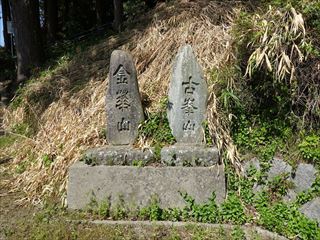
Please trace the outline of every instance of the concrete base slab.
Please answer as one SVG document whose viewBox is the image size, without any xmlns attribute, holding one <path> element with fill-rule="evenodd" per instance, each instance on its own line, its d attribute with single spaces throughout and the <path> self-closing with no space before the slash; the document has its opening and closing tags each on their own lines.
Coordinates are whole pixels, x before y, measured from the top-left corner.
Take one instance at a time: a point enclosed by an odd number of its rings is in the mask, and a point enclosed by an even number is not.
<svg viewBox="0 0 320 240">
<path fill-rule="evenodd" d="M 87 150 L 84 156 L 85 162 L 90 165 L 134 165 L 134 161 L 139 162 L 141 161 L 144 165 L 151 161 L 155 158 L 153 149 L 149 149 L 143 150 L 133 148 L 129 146 L 107 146 L 99 148 L 95 148 Z"/>
<path fill-rule="evenodd" d="M 185 203 L 179 192 L 186 192 L 198 202 L 206 202 L 215 191 L 217 203 L 221 203 L 224 199 L 226 194 L 225 177 L 223 166 L 217 165 L 209 168 L 207 167 L 143 167 L 121 166 L 104 166 L 106 165 L 91 166 L 87 165 L 83 162 L 77 162 L 69 168 L 69 179 L 67 189 L 67 201 L 69 209 L 81 209 L 86 207 L 90 202 L 93 196 L 98 201 L 109 199 L 111 206 L 119 202 L 119 196 L 123 199 L 126 204 L 140 207 L 148 205 L 153 197 L 157 196 L 160 206 L 164 208 L 173 207 L 184 207 Z"/>
<path fill-rule="evenodd" d="M 217 164 L 219 160 L 219 153 L 218 149 L 213 147 L 209 148 L 204 146 L 190 145 L 175 145 L 171 146 L 162 148 L 161 153 L 161 160 L 165 165 L 172 166 L 212 166 Z"/>
<path fill-rule="evenodd" d="M 230 231 L 231 233 L 235 229 L 240 227 L 243 231 L 245 235 L 245 239 L 250 240 L 258 240 L 256 239 L 265 240 L 288 240 L 287 238 L 254 225 L 239 226 L 228 224 L 215 224 L 192 222 L 182 222 L 160 221 L 128 221 L 120 220 L 116 221 L 108 220 L 95 220 L 91 221 L 85 221 L 80 223 L 100 224 L 114 227 L 121 226 L 129 227 L 135 230 L 140 236 L 142 232 L 146 232 L 146 237 L 150 236 L 151 237 L 148 233 L 148 229 L 151 228 L 159 227 L 173 229 L 177 230 L 178 229 L 182 229 L 203 228 L 203 230 L 215 230 L 221 232 L 222 229 L 226 235 Z"/>
</svg>

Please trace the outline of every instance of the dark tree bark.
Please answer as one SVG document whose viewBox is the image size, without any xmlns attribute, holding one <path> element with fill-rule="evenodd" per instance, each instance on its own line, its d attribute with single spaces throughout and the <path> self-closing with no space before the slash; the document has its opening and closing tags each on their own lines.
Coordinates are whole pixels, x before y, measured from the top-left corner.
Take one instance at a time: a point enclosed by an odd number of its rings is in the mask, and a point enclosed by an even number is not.
<svg viewBox="0 0 320 240">
<path fill-rule="evenodd" d="M 58 25 L 58 4 L 57 0 L 46 0 L 46 9 L 47 13 L 45 14 L 47 19 L 46 20 L 47 34 L 47 38 L 49 42 L 53 42 L 57 39 Z"/>
<path fill-rule="evenodd" d="M 2 11 L 3 23 L 3 32 L 5 48 L 9 53 L 11 50 L 11 41 L 10 34 L 8 34 L 7 30 L 7 21 L 11 21 L 11 16 L 10 12 L 9 1 L 7 0 L 1 0 Z"/>
<path fill-rule="evenodd" d="M 38 0 L 11 0 L 14 26 L 15 36 L 15 41 L 17 57 L 17 83 L 23 82 L 30 77 L 30 70 L 34 67 L 40 66 L 41 62 L 43 58 L 43 50 L 42 46 L 40 29 L 39 8 L 39 4 Z"/>
<path fill-rule="evenodd" d="M 113 0 L 114 6 L 114 18 L 113 27 L 116 31 L 120 32 L 121 30 L 121 26 L 123 19 L 123 1 L 121 0 Z"/>
<path fill-rule="evenodd" d="M 108 0 L 96 0 L 96 11 L 97 21 L 97 25 L 102 25 L 106 23 L 107 19 L 107 3 L 106 1 Z"/>
<path fill-rule="evenodd" d="M 63 17 L 62 15 L 63 24 L 64 24 L 69 20 L 70 4 L 73 1 L 71 0 L 64 0 L 63 3 Z"/>
</svg>

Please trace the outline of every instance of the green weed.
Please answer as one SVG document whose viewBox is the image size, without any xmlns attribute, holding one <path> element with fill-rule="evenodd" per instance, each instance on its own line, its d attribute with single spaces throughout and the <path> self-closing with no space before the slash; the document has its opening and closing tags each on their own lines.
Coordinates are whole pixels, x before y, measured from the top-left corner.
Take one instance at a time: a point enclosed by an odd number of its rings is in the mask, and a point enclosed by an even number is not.
<svg viewBox="0 0 320 240">
<path fill-rule="evenodd" d="M 18 137 L 10 134 L 6 134 L 8 135 L 2 136 L 0 138 L 0 149 L 6 148 L 7 147 L 11 145 L 16 141 L 18 140 Z"/>
<path fill-rule="evenodd" d="M 232 230 L 231 237 L 232 235 L 232 240 L 246 240 L 245 234 L 243 230 L 238 226 L 237 226 Z"/>
<path fill-rule="evenodd" d="M 311 135 L 309 135 L 305 137 L 301 143 L 299 145 L 299 150 L 304 159 L 315 163 L 316 164 L 320 164 L 320 136 L 315 134 Z"/>
<path fill-rule="evenodd" d="M 167 117 L 166 110 L 167 103 L 168 99 L 164 99 L 161 103 L 161 106 L 159 111 L 154 113 L 150 113 L 147 118 L 145 122 L 141 125 L 139 132 L 139 134 L 143 137 L 148 139 L 152 139 L 153 143 L 153 146 L 157 146 L 161 147 L 165 145 L 170 145 L 174 143 L 175 141 L 174 137 L 171 132 L 171 131 Z"/>
</svg>

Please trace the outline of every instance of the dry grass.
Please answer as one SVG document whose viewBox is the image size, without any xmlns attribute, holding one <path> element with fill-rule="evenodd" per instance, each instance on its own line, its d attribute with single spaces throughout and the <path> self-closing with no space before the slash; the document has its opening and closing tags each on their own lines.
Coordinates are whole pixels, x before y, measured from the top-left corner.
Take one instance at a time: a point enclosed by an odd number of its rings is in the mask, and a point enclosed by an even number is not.
<svg viewBox="0 0 320 240">
<path fill-rule="evenodd" d="M 6 110 L 5 121 L 8 128 L 16 123 L 23 121 L 33 113 L 34 119 L 37 123 L 38 130 L 36 135 L 29 139 L 27 138 L 11 147 L 7 152 L 15 155 L 13 167 L 25 161 L 29 162 L 26 171 L 16 176 L 13 187 L 21 187 L 27 195 L 29 201 L 36 203 L 40 202 L 48 195 L 59 195 L 64 201 L 64 197 L 69 166 L 78 159 L 86 149 L 107 144 L 99 133 L 104 127 L 105 121 L 105 90 L 107 86 L 107 77 L 109 58 L 112 50 L 118 48 L 130 51 L 136 62 L 141 94 L 152 102 L 147 111 L 157 111 L 160 102 L 166 95 L 171 72 L 172 62 L 180 46 L 188 43 L 192 45 L 199 61 L 208 79 L 210 78 L 210 69 L 222 66 L 232 55 L 230 29 L 232 22 L 227 12 L 232 13 L 232 9 L 220 3 L 205 1 L 190 2 L 186 1 L 178 1 L 172 5 L 168 6 L 164 4 L 160 5 L 148 16 L 150 21 L 148 26 L 143 29 L 139 28 L 125 32 L 119 36 L 111 37 L 79 54 L 64 67 L 28 86 L 28 93 L 24 99 L 24 105 L 14 111 Z M 209 129 L 220 150 L 227 150 L 227 155 L 236 168 L 240 167 L 236 149 L 229 135 L 228 128 L 220 119 L 216 101 L 210 101 L 209 110 Z M 46 100 L 49 93 L 53 101 L 47 101 L 45 105 L 30 101 L 30 95 L 43 96 Z M 74 91 L 72 86 L 82 81 L 86 81 L 81 91 Z M 50 166 L 46 166 L 43 156 L 49 156 L 54 162 Z M 29 110 L 29 116 L 24 112 L 27 105 Z M 210 96 L 215 99 L 213 91 Z"/>
<path fill-rule="evenodd" d="M 254 19 L 253 26 L 250 30 L 260 34 L 250 43 L 255 49 L 248 60 L 247 71 L 246 73 L 251 77 L 252 73 L 256 69 L 263 67 L 265 68 L 274 75 L 274 79 L 281 81 L 288 78 L 291 82 L 295 77 L 295 67 L 298 62 L 302 62 L 305 58 L 306 55 L 302 49 L 303 46 L 306 45 L 306 34 L 304 22 L 302 15 L 293 8 L 288 11 L 282 11 L 275 9 L 270 6 L 268 11 L 261 16 L 257 14 Z"/>
</svg>

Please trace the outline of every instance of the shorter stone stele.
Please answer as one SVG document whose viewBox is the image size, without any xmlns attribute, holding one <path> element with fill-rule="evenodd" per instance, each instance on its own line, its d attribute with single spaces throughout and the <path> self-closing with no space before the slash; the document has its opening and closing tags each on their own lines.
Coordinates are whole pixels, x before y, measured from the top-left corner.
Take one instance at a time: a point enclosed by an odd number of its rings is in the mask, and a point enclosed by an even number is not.
<svg viewBox="0 0 320 240">
<path fill-rule="evenodd" d="M 132 145 L 138 136 L 138 129 L 139 125 L 144 119 L 143 110 L 141 102 L 135 66 L 131 55 L 124 51 L 118 50 L 114 50 L 111 56 L 109 75 L 109 82 L 106 97 L 106 103 L 107 123 L 106 127 L 107 131 L 107 140 L 110 145 L 99 148 L 89 149 L 84 156 L 85 162 L 90 165 L 132 165 L 134 161 L 142 161 L 144 165 L 153 160 L 154 156 L 152 149 L 146 150 L 135 149 Z"/>
<path fill-rule="evenodd" d="M 206 114 L 208 94 L 207 84 L 204 78 L 202 70 L 196 58 L 190 45 L 186 45 L 179 50 L 174 63 L 172 76 L 169 87 L 169 100 L 167 112 L 170 127 L 177 142 L 174 146 L 164 147 L 161 151 L 161 157 L 162 163 L 172 166 L 211 166 L 217 164 L 219 159 L 219 153 L 216 147 L 206 147 L 204 143 L 204 134 L 203 123 L 206 119 Z"/>
</svg>

